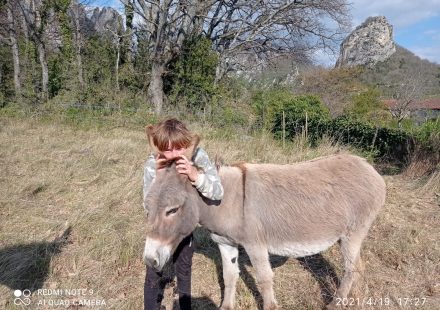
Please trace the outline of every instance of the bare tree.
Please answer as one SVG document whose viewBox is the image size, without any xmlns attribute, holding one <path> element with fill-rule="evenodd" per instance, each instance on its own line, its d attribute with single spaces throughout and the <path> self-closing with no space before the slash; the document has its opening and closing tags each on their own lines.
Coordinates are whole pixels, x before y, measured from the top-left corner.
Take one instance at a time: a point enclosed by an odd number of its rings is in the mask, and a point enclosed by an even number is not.
<svg viewBox="0 0 440 310">
<path fill-rule="evenodd" d="M 134 55 L 133 42 L 134 26 L 133 22 L 134 18 L 134 0 L 120 0 L 124 3 L 125 19 L 125 34 L 123 38 L 124 54 L 124 61 L 131 64 L 133 61 Z"/>
<path fill-rule="evenodd" d="M 81 89 L 84 89 L 85 85 L 83 75 L 82 56 L 83 40 L 83 36 L 81 28 L 81 22 L 83 22 L 84 16 L 82 16 L 82 11 L 81 4 L 75 1 L 72 1 L 70 7 L 71 8 L 74 30 L 73 36 L 75 49 L 76 61 L 78 81 Z"/>
<path fill-rule="evenodd" d="M 184 40 L 188 36 L 202 33 L 212 40 L 214 49 L 219 53 L 220 61 L 217 69 L 216 80 L 220 80 L 228 71 L 236 69 L 238 64 L 243 64 L 243 57 L 255 56 L 260 59 L 268 59 L 282 55 L 295 53 L 304 55 L 320 48 L 335 50 L 345 34 L 349 23 L 347 0 L 338 0 L 320 1 L 316 0 L 300 1 L 289 1 L 267 0 L 254 1 L 236 0 L 136 0 L 135 11 L 143 20 L 144 24 L 142 30 L 146 32 L 146 39 L 149 43 L 151 67 L 151 76 L 148 94 L 157 114 L 161 112 L 164 99 L 163 86 L 163 77 L 167 65 L 175 55 L 179 54 Z"/>
<path fill-rule="evenodd" d="M 395 86 L 392 97 L 396 102 L 391 106 L 390 111 L 393 117 L 397 119 L 398 125 L 400 127 L 403 120 L 409 116 L 411 110 L 416 102 L 422 99 L 424 91 L 424 82 L 422 72 L 418 71 L 418 72 L 409 73 L 403 77 L 400 83 Z"/>
<path fill-rule="evenodd" d="M 145 34 L 144 36 L 148 43 L 151 67 L 151 73 L 148 94 L 149 99 L 153 105 L 157 114 L 161 113 L 164 100 L 163 83 L 163 77 L 167 65 L 180 50 L 185 37 L 193 34 L 194 22 L 198 13 L 202 12 L 204 8 L 209 8 L 213 1 L 191 0 L 186 1 L 172 0 L 137 0 L 134 4 L 134 10 L 142 19 L 144 23 L 141 29 Z"/>
<path fill-rule="evenodd" d="M 49 76 L 47 60 L 47 54 L 46 50 L 44 34 L 44 30 L 46 25 L 46 21 L 42 19 L 41 11 L 43 7 L 42 0 L 25 0 L 21 1 L 16 1 L 21 10 L 22 15 L 26 23 L 26 28 L 29 32 L 29 36 L 34 42 L 37 48 L 39 61 L 41 68 L 41 94 L 43 100 L 48 98 L 48 88 Z"/>
<path fill-rule="evenodd" d="M 32 34 L 36 44 L 40 63 L 41 67 L 42 81 L 41 79 L 42 87 L 42 97 L 45 101 L 48 97 L 48 85 L 49 79 L 47 59 L 46 49 L 45 45 L 44 36 L 44 28 L 45 24 L 42 20 L 41 12 L 42 4 L 39 0 L 31 0 L 31 5 L 32 11 L 34 15 L 35 26 L 34 30 Z"/>
<path fill-rule="evenodd" d="M 8 22 L 9 42 L 10 46 L 11 46 L 13 62 L 14 74 L 14 83 L 15 93 L 16 97 L 20 97 L 21 93 L 20 64 L 19 52 L 18 43 L 18 37 L 16 21 L 16 17 L 14 14 L 14 9 L 13 5 L 14 5 L 13 1 L 9 1 L 6 3 L 7 17 Z"/>
<path fill-rule="evenodd" d="M 219 81 L 228 71 L 237 69 L 250 63 L 241 61 L 249 56 L 262 60 L 267 63 L 270 59 L 279 57 L 287 54 L 302 58 L 310 58 L 311 54 L 319 49 L 325 49 L 331 52 L 336 52 L 339 43 L 346 35 L 349 25 L 348 6 L 346 0 L 316 1 L 275 1 L 271 0 L 249 1 L 231 0 L 233 1 L 216 1 L 213 8 L 205 19 L 204 29 L 206 34 L 214 42 L 214 47 L 221 56 L 216 78 Z"/>
<path fill-rule="evenodd" d="M 114 43 L 113 44 L 115 45 L 117 54 L 116 56 L 115 65 L 115 77 L 116 89 L 118 92 L 120 88 L 119 85 L 119 66 L 121 59 L 121 43 L 123 43 L 126 37 L 130 37 L 134 34 L 132 33 L 125 33 L 125 34 L 119 29 L 118 31 L 114 31 L 107 27 L 107 31 L 112 34 Z"/>
</svg>

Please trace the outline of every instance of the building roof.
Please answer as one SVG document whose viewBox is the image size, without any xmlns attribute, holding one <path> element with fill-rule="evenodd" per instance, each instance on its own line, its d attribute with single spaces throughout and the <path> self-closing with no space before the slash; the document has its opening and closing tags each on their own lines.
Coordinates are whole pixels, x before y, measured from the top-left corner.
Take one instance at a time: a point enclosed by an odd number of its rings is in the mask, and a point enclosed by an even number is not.
<svg viewBox="0 0 440 310">
<path fill-rule="evenodd" d="M 440 110 L 440 97 L 436 97 L 438 98 L 430 98 L 419 101 L 412 102 L 409 106 L 410 111 L 411 110 Z M 397 100 L 393 99 L 387 99 L 382 101 L 389 109 L 391 109 L 397 104 Z"/>
</svg>

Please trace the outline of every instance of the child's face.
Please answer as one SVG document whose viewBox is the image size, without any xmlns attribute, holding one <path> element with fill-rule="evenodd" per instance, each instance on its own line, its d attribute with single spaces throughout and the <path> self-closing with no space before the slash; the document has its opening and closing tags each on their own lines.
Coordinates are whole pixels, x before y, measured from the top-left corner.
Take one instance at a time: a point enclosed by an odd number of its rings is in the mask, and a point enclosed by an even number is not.
<svg viewBox="0 0 440 310">
<path fill-rule="evenodd" d="M 158 153 L 167 160 L 170 160 L 179 157 L 181 154 L 182 156 L 187 149 L 188 148 L 177 148 L 170 145 L 172 144 L 169 144 L 167 150 Z"/>
</svg>

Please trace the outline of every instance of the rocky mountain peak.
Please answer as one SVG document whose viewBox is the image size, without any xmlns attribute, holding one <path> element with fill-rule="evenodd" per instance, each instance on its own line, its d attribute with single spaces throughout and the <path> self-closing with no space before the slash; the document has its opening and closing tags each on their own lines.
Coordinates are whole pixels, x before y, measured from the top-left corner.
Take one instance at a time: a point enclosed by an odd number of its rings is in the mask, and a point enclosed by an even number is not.
<svg viewBox="0 0 440 310">
<path fill-rule="evenodd" d="M 368 17 L 366 21 L 359 26 L 342 42 L 340 50 L 340 55 L 336 63 L 335 67 L 350 67 L 360 65 L 369 67 L 373 67 L 376 63 L 387 60 L 397 50 L 393 38 L 393 29 L 384 16 Z"/>
<path fill-rule="evenodd" d="M 98 8 L 98 7 L 93 10 L 93 12 L 90 17 L 90 20 L 94 27 L 94 30 L 98 33 L 105 33 L 109 29 L 115 32 L 122 27 L 122 17 L 115 9 L 108 7 Z"/>
</svg>

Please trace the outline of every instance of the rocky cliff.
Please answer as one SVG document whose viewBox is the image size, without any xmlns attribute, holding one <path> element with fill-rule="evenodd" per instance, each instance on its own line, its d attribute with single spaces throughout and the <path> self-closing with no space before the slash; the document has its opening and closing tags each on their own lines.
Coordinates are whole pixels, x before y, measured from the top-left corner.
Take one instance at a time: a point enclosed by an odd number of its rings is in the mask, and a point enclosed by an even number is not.
<svg viewBox="0 0 440 310">
<path fill-rule="evenodd" d="M 396 50 L 395 44 L 393 40 L 393 29 L 384 16 L 380 16 L 376 17 L 370 17 L 363 23 L 359 26 L 342 42 L 340 50 L 340 55 L 336 63 L 335 67 L 350 67 L 360 65 L 369 67 L 373 67 L 376 63 L 387 60 Z"/>
<path fill-rule="evenodd" d="M 119 30 L 123 29 L 123 24 L 121 15 L 114 9 L 109 7 L 104 7 L 102 8 L 95 8 L 89 19 L 90 24 L 93 25 L 93 29 L 95 32 L 100 34 L 105 33 L 109 30 L 116 32 Z"/>
<path fill-rule="evenodd" d="M 119 33 L 124 30 L 124 25 L 122 17 L 115 9 L 109 7 L 97 8 L 94 8 L 91 13 L 84 5 L 78 5 L 76 4 L 68 8 L 67 13 L 69 15 L 72 31 L 75 31 L 75 18 L 78 18 L 81 30 L 81 34 L 86 37 L 97 36 L 102 36 L 110 38 L 114 38 L 112 33 Z M 62 32 L 59 21 L 53 9 L 52 9 L 46 13 L 49 21 L 47 26 L 45 29 L 45 36 L 47 40 L 46 44 L 49 51 L 57 50 L 62 47 Z"/>
</svg>

